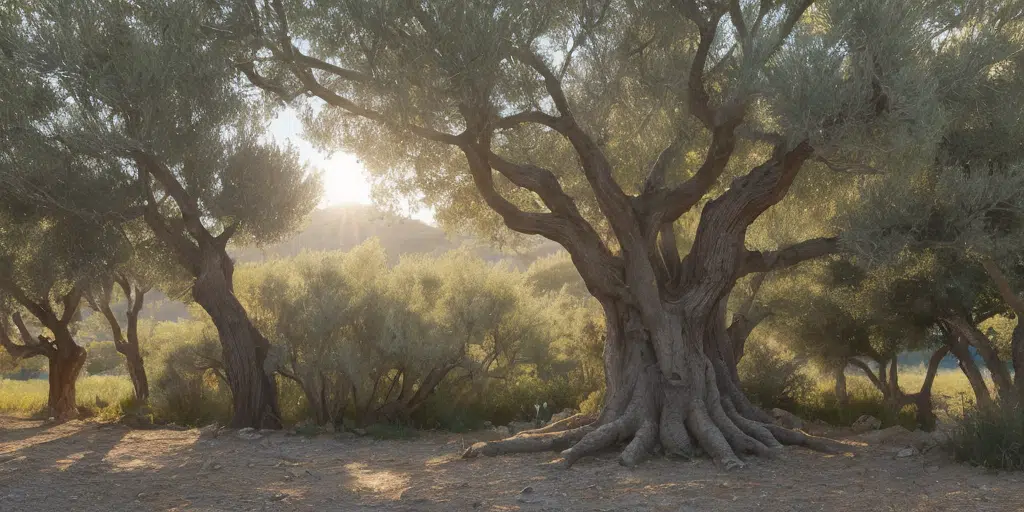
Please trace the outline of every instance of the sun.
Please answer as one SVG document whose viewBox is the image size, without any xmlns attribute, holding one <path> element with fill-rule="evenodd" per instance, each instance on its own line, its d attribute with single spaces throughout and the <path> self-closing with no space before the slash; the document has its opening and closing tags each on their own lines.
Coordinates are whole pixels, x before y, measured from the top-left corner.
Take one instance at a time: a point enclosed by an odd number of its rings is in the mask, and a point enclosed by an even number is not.
<svg viewBox="0 0 1024 512">
<path fill-rule="evenodd" d="M 287 107 L 271 122 L 269 131 L 273 139 L 279 143 L 290 142 L 299 152 L 300 156 L 309 166 L 322 172 L 324 193 L 319 207 L 326 208 L 348 204 L 373 204 L 371 196 L 371 186 L 368 172 L 355 155 L 340 151 L 327 155 L 317 150 L 302 136 L 303 128 L 295 110 Z M 433 212 L 428 209 L 419 209 L 411 214 L 412 218 L 434 225 Z"/>
</svg>

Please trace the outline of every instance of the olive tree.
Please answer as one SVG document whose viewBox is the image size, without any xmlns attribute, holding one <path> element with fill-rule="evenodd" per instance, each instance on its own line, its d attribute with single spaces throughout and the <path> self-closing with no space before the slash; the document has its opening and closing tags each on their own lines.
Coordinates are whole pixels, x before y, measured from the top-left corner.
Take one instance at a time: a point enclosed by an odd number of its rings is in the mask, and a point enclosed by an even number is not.
<svg viewBox="0 0 1024 512">
<path fill-rule="evenodd" d="M 120 213 L 140 218 L 192 279 L 191 298 L 209 314 L 219 333 L 225 369 L 234 400 L 233 426 L 275 427 L 281 425 L 272 373 L 264 368 L 269 346 L 233 293 L 233 263 L 226 250 L 229 243 L 260 244 L 273 242 L 295 229 L 316 203 L 320 181 L 300 163 L 294 151 L 276 146 L 263 135 L 265 123 L 263 106 L 240 88 L 224 46 L 208 42 L 210 26 L 204 21 L 216 8 L 184 2 L 138 4 L 118 1 L 88 2 L 75 0 L 53 3 L 24 2 L 12 9 L 3 33 L 4 59 L 14 67 L 30 70 L 59 101 L 24 128 L 73 154 L 92 159 L 89 176 L 133 191 Z M 31 164 L 12 173 L 24 183 L 35 176 L 44 187 L 38 195 L 42 201 L 89 214 L 97 210 L 64 197 L 66 183 L 45 179 L 45 169 Z"/>
<path fill-rule="evenodd" d="M 930 165 L 883 177 L 865 189 L 863 205 L 848 212 L 841 221 L 846 231 L 845 243 L 860 265 L 872 269 L 925 268 L 926 272 L 916 284 L 908 283 L 904 294 L 918 303 L 918 313 L 930 315 L 944 335 L 950 351 L 958 358 L 981 403 L 988 401 L 987 388 L 966 347 L 976 347 L 990 373 L 999 398 L 1017 401 L 1024 386 L 1019 375 L 1015 384 L 1002 354 L 978 326 L 987 319 L 1003 314 L 1018 317 L 1018 327 L 1008 353 L 1013 369 L 1024 369 L 1024 336 L 1019 320 L 1024 304 L 1019 294 L 1024 282 L 1024 201 L 1019 192 L 1024 184 L 1024 127 L 1019 118 L 1024 78 L 1022 72 L 1019 5 L 1008 3 L 984 15 L 983 22 L 953 33 L 939 44 L 956 50 L 956 55 L 939 55 L 941 64 L 960 72 L 939 82 L 945 118 L 943 132 Z"/>
<path fill-rule="evenodd" d="M 48 360 L 48 414 L 59 422 L 77 418 L 76 381 L 86 361 L 86 352 L 74 339 L 74 324 L 80 319 L 79 308 L 86 280 L 103 265 L 118 241 L 115 235 L 105 230 L 98 230 L 92 222 L 49 216 L 28 215 L 1 211 L 0 216 L 0 331 L 0 344 L 15 359 L 43 356 Z M 27 312 L 36 322 L 27 323 L 21 313 Z M 38 326 L 39 332 L 32 333 L 32 326 Z M 10 201 L 10 197 L 0 194 L 0 198 Z M 3 210 L 7 210 L 12 202 L 6 202 Z"/>
<path fill-rule="evenodd" d="M 827 448 L 827 443 L 775 426 L 739 392 L 725 326 L 728 296 L 741 277 L 785 267 L 836 250 L 835 239 L 826 235 L 779 247 L 747 248 L 747 231 L 768 210 L 782 201 L 805 169 L 859 172 L 918 164 L 937 141 L 943 120 L 936 96 L 936 76 L 952 70 L 940 62 L 957 59 L 956 49 L 940 42 L 982 21 L 981 2 L 784 1 L 562 2 L 293 2 L 274 0 L 264 3 L 238 1 L 223 18 L 223 37 L 245 41 L 238 67 L 252 83 L 285 99 L 313 96 L 306 117 L 308 130 L 324 145 L 337 143 L 358 153 L 394 192 L 421 191 L 445 223 L 485 227 L 500 221 L 517 233 L 544 236 L 561 244 L 605 312 L 607 400 L 595 424 L 471 447 L 466 456 L 561 448 L 567 463 L 626 440 L 621 462 L 634 465 L 658 446 L 670 454 L 690 454 L 697 446 L 726 468 L 740 466 L 739 453 L 769 454 L 783 442 Z M 678 244 L 676 230 L 691 226 L 691 244 Z"/>
<path fill-rule="evenodd" d="M 127 370 L 133 385 L 135 398 L 141 403 L 149 398 L 149 383 L 143 359 L 139 334 L 139 317 L 145 305 L 146 295 L 156 287 L 168 289 L 188 280 L 185 273 L 159 241 L 153 238 L 147 228 L 136 221 L 128 224 L 122 231 L 129 249 L 125 259 L 108 268 L 92 279 L 91 286 L 85 287 L 84 298 L 92 310 L 100 314 L 108 324 L 116 351 L 124 357 Z M 120 301 L 124 302 L 123 314 L 118 306 Z"/>
</svg>

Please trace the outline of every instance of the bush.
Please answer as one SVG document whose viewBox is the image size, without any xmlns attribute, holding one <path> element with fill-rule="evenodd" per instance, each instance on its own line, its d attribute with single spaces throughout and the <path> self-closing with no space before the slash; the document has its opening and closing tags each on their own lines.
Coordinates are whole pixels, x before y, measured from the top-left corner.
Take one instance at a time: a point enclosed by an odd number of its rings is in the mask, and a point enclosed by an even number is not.
<svg viewBox="0 0 1024 512">
<path fill-rule="evenodd" d="M 113 341 L 95 341 L 86 345 L 87 353 L 86 364 L 84 369 L 87 375 L 121 375 L 127 373 L 123 356 L 117 351 Z"/>
<path fill-rule="evenodd" d="M 738 367 L 742 387 L 747 396 L 755 403 L 766 409 L 779 408 L 792 411 L 798 408 L 798 404 L 806 398 L 814 388 L 813 378 L 804 371 L 804 362 L 791 356 L 772 344 L 765 342 L 756 343 L 752 342 L 747 344 L 744 355 Z"/>
<path fill-rule="evenodd" d="M 151 407 L 157 421 L 189 426 L 199 426 L 215 422 L 227 423 L 231 416 L 231 402 L 230 391 L 223 377 L 220 360 L 221 352 L 215 329 L 206 321 L 180 321 L 175 323 L 162 322 L 155 328 L 151 338 L 153 346 L 159 347 L 159 351 L 146 360 L 147 370 L 153 384 L 151 391 Z"/>
<path fill-rule="evenodd" d="M 966 407 L 951 435 L 950 447 L 958 461 L 988 468 L 1012 470 L 1024 470 L 1024 407 L 1007 405 L 1000 407 L 983 408 L 973 407 Z"/>
</svg>

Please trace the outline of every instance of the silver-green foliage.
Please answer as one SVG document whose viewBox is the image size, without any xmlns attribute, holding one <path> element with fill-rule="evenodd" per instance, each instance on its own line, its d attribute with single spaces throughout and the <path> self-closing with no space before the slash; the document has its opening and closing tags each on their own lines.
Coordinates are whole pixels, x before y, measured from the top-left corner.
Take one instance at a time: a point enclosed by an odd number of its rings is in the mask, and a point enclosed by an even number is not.
<svg viewBox="0 0 1024 512">
<path fill-rule="evenodd" d="M 372 240 L 346 253 L 305 253 L 295 258 L 239 268 L 236 289 L 257 324 L 276 347 L 278 372 L 300 384 L 318 422 L 339 421 L 344 414 L 354 414 L 359 421 L 406 420 L 440 384 L 463 383 L 467 392 L 484 392 L 495 376 L 513 380 L 525 364 L 550 365 L 554 352 L 549 352 L 559 324 L 572 318 L 557 318 L 550 306 L 555 301 L 532 297 L 524 275 L 500 266 L 492 266 L 462 250 L 439 256 L 407 256 L 391 268 L 382 247 Z M 556 310 L 572 313 L 568 306 Z"/>
</svg>

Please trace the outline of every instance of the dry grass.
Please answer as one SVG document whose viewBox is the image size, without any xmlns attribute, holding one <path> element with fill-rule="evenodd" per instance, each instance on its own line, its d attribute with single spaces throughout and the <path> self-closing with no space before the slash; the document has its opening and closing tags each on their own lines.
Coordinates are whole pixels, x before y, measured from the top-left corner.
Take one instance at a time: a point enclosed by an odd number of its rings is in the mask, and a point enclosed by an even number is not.
<svg viewBox="0 0 1024 512">
<path fill-rule="evenodd" d="M 15 414 L 22 416 L 30 416 L 41 414 L 46 408 L 48 392 L 48 384 L 46 380 L 36 379 L 23 381 L 0 379 L 0 412 Z M 117 404 L 132 395 L 132 385 L 126 376 L 86 376 L 77 381 L 77 402 L 79 406 L 93 410 L 98 409 L 97 401 L 109 405 Z"/>
</svg>

